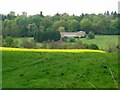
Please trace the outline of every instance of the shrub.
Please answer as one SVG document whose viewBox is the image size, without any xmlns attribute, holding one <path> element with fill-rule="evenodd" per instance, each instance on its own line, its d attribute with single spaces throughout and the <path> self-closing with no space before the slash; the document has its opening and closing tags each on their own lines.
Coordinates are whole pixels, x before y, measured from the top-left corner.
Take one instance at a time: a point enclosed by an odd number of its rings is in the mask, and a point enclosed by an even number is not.
<svg viewBox="0 0 120 90">
<path fill-rule="evenodd" d="M 49 43 L 49 48 L 54 49 L 66 49 L 67 45 L 66 42 L 62 41 L 53 41 Z"/>
<path fill-rule="evenodd" d="M 89 49 L 89 45 L 87 44 L 83 44 L 84 49 Z"/>
<path fill-rule="evenodd" d="M 116 47 L 118 51 L 119 54 L 120 52 L 120 45 L 119 43 Z"/>
<path fill-rule="evenodd" d="M 67 44 L 67 47 L 65 48 L 70 49 L 74 49 L 75 48 L 74 44 Z"/>
<path fill-rule="evenodd" d="M 116 47 L 116 48 L 120 49 L 120 45 L 119 43 Z"/>
<path fill-rule="evenodd" d="M 8 47 L 15 47 L 15 42 L 13 38 L 11 37 L 6 37 L 3 42 L 3 46 Z"/>
<path fill-rule="evenodd" d="M 0 46 L 2 46 L 3 39 L 1 35 L 0 38 Z"/>
<path fill-rule="evenodd" d="M 69 42 L 73 43 L 74 41 L 75 43 L 75 38 L 69 38 Z"/>
<path fill-rule="evenodd" d="M 94 39 L 95 38 L 95 34 L 91 32 L 88 33 L 88 38 L 90 39 Z"/>
<path fill-rule="evenodd" d="M 22 44 L 23 47 L 26 48 L 35 48 L 36 44 L 35 41 L 31 40 L 33 41 L 25 40 L 24 40 Z"/>
<path fill-rule="evenodd" d="M 89 47 L 90 49 L 99 50 L 99 47 L 95 44 L 91 44 Z"/>
<path fill-rule="evenodd" d="M 55 49 L 59 48 L 59 43 L 56 41 L 54 41 L 52 40 L 49 46 L 50 46 L 51 49 Z"/>
<path fill-rule="evenodd" d="M 42 44 L 41 48 L 47 48 L 48 44 L 47 46 L 48 42 L 47 41 L 43 41 Z"/>
<path fill-rule="evenodd" d="M 42 42 L 42 47 L 41 48 L 53 49 L 57 49 L 61 47 L 62 47 L 60 41 L 56 41 L 52 40 L 53 41 L 46 41 Z"/>
<path fill-rule="evenodd" d="M 110 44 L 107 51 L 111 53 L 116 53 L 120 52 L 120 50 L 119 45 L 116 46 L 112 44 Z"/>
<path fill-rule="evenodd" d="M 66 49 L 67 47 L 67 43 L 63 41 L 58 41 L 59 43 L 59 48 L 62 49 Z"/>
<path fill-rule="evenodd" d="M 75 49 L 80 49 L 84 48 L 84 46 L 82 42 L 82 40 L 81 42 L 80 40 L 76 42 L 74 46 Z"/>
</svg>

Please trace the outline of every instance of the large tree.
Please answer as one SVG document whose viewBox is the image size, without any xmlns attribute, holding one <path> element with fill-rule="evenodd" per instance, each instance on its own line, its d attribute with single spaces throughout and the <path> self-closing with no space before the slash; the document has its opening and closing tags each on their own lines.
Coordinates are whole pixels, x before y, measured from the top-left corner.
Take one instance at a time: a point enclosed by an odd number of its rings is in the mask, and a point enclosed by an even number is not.
<svg viewBox="0 0 120 90">
<path fill-rule="evenodd" d="M 6 36 L 19 37 L 20 32 L 19 27 L 16 22 L 15 20 L 10 20 L 6 19 L 3 23 L 3 29 L 2 27 L 3 32 L 3 36 L 6 37 Z"/>
<path fill-rule="evenodd" d="M 75 32 L 80 30 L 80 25 L 78 21 L 74 19 L 73 20 L 69 20 L 67 21 L 68 25 L 68 31 L 71 32 Z"/>
<path fill-rule="evenodd" d="M 64 27 L 66 32 L 67 30 L 68 32 L 68 25 L 67 21 L 63 20 L 59 20 L 59 21 L 54 22 L 52 28 L 53 30 L 57 30 L 61 27 Z"/>
<path fill-rule="evenodd" d="M 91 32 L 92 23 L 89 19 L 85 18 L 86 19 L 82 19 L 80 22 L 80 24 L 81 30 L 86 32 L 87 34 L 90 30 Z"/>
<path fill-rule="evenodd" d="M 22 16 L 18 16 L 16 19 L 16 22 L 19 27 L 20 33 L 21 38 L 22 37 L 26 37 L 27 35 L 27 31 L 28 31 L 27 27 L 28 25 L 28 21 L 27 17 Z"/>
<path fill-rule="evenodd" d="M 27 29 L 28 29 L 27 36 L 32 37 L 36 34 L 35 33 L 38 29 L 38 28 L 35 23 L 31 23 L 33 24 L 28 24 Z"/>
</svg>

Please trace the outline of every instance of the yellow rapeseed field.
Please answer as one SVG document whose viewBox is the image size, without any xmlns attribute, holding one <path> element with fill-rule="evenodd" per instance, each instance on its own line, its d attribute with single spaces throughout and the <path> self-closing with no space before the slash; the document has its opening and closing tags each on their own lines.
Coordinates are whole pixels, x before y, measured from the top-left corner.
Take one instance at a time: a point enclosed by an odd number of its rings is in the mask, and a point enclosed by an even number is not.
<svg viewBox="0 0 120 90">
<path fill-rule="evenodd" d="M 21 51 L 34 52 L 71 52 L 75 53 L 82 52 L 96 52 L 107 53 L 105 51 L 97 50 L 81 49 L 32 49 L 20 48 L 16 48 L 4 47 L 0 47 L 0 50 L 3 51 Z"/>
</svg>

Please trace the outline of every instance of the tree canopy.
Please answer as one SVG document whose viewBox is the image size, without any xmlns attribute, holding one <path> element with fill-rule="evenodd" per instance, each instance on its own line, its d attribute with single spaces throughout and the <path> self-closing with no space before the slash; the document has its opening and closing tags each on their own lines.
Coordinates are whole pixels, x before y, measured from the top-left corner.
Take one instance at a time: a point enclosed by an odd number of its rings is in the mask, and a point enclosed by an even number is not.
<svg viewBox="0 0 120 90">
<path fill-rule="evenodd" d="M 103 14 L 97 14 L 99 15 L 93 14 L 83 14 L 83 13 L 79 16 L 74 15 L 70 15 L 66 13 L 60 14 L 58 13 L 53 16 L 44 16 L 42 12 L 40 12 L 40 14 L 35 15 L 27 16 L 27 13 L 24 12 L 23 15 L 15 15 L 15 12 L 11 11 L 10 13 L 6 15 L 0 14 L 1 17 L 2 15 L 2 33 L 3 37 L 11 36 L 14 37 L 31 37 L 35 36 L 36 32 L 44 32 L 49 31 L 47 32 L 54 31 L 58 31 L 62 32 L 62 31 L 66 32 L 70 32 L 85 31 L 87 33 L 89 33 L 91 30 L 94 34 L 103 35 L 119 35 L 120 33 L 120 31 L 118 25 L 118 15 L 116 11 L 114 12 L 112 11 L 111 13 L 108 11 Z"/>
</svg>

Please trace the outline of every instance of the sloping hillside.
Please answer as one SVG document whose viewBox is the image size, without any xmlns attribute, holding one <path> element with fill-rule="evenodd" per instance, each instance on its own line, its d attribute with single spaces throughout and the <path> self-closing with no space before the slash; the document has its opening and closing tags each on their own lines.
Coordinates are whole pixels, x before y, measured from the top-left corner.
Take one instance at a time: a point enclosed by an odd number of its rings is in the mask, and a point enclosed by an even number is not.
<svg viewBox="0 0 120 90">
<path fill-rule="evenodd" d="M 118 80 L 118 61 L 117 54 L 113 54 L 96 52 L 85 52 L 79 53 L 67 52 L 29 52 L 21 51 L 23 52 L 15 51 L 3 51 L 3 58 L 2 62 L 3 70 L 3 87 L 6 88 L 14 88 L 12 87 L 19 88 L 25 88 L 23 87 L 32 88 L 30 87 L 35 88 L 61 88 L 115 88 Z"/>
</svg>

